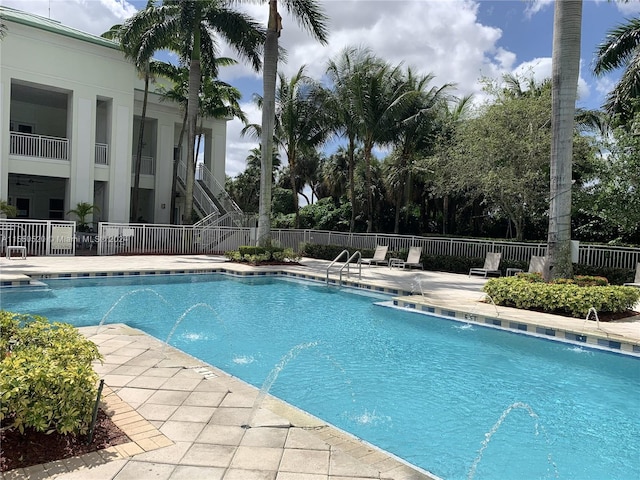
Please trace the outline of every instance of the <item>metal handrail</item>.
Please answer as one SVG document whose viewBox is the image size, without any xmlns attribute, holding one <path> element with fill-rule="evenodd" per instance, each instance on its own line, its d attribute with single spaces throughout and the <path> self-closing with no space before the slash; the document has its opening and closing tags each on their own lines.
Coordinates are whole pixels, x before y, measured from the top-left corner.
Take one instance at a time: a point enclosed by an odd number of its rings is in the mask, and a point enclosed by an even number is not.
<svg viewBox="0 0 640 480">
<path fill-rule="evenodd" d="M 349 254 L 348 250 L 345 249 L 330 263 L 326 270 L 326 280 L 327 286 L 329 283 L 329 272 L 331 267 L 346 253 L 347 259 Z"/>
<path fill-rule="evenodd" d="M 206 217 L 220 215 L 220 213 L 214 202 L 199 184 L 198 182 L 194 181 L 193 188 L 193 198 L 200 207 L 205 216 Z M 178 167 L 178 177 L 186 186 L 186 163 L 180 160 Z"/>
<path fill-rule="evenodd" d="M 202 180 L 209 189 L 213 195 L 215 195 L 218 200 L 227 212 L 232 213 L 234 212 L 240 214 L 244 213 L 217 179 L 204 164 L 199 164 L 196 168 L 196 178 Z"/>
<path fill-rule="evenodd" d="M 347 259 L 346 263 L 340 268 L 339 273 L 340 273 L 339 280 L 340 284 L 342 284 L 342 273 L 345 267 L 347 268 L 347 276 L 350 276 L 350 266 L 351 262 L 354 258 L 358 257 L 358 261 L 357 263 L 359 271 L 358 273 L 358 277 L 360 280 L 361 276 L 361 251 L 357 251 Z"/>
</svg>

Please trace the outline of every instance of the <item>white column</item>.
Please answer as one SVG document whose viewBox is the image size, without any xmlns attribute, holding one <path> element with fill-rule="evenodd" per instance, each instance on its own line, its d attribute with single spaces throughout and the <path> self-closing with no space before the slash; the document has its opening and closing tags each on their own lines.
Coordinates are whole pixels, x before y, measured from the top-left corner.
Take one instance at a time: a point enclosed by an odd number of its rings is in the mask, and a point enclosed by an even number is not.
<svg viewBox="0 0 640 480">
<path fill-rule="evenodd" d="M 110 159 L 111 163 L 108 198 L 109 204 L 109 216 L 108 221 L 129 223 L 130 210 L 131 184 L 131 173 L 132 115 L 131 110 L 128 106 L 117 105 L 115 109 L 112 141 L 113 145 L 112 154 Z"/>
<path fill-rule="evenodd" d="M 72 142 L 70 189 L 70 207 L 74 208 L 80 202 L 93 203 L 95 148 L 95 114 L 94 110 L 95 102 L 87 98 L 78 98 L 73 114 L 73 131 L 72 136 L 76 140 Z"/>
<path fill-rule="evenodd" d="M 9 129 L 10 115 L 10 88 L 5 84 L 4 80 L 0 77 L 0 200 L 7 200 L 8 196 L 9 153 L 9 139 L 10 133 Z"/>
<path fill-rule="evenodd" d="M 158 121 L 158 132 L 156 146 L 156 168 L 154 192 L 154 223 L 168 224 L 170 220 L 171 198 L 171 190 L 173 170 L 173 147 L 174 127 L 173 123 L 162 123 Z M 171 121 L 170 116 L 167 120 Z"/>
</svg>

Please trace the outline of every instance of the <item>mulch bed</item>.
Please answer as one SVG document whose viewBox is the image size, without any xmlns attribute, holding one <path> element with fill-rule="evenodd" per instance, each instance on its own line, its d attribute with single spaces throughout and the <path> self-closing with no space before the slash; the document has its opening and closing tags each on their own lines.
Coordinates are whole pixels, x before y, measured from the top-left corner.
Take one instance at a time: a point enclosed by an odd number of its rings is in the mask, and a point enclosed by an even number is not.
<svg viewBox="0 0 640 480">
<path fill-rule="evenodd" d="M 22 434 L 16 430 L 0 431 L 0 471 L 5 472 L 11 470 L 50 462 L 85 454 L 130 441 L 128 437 L 114 424 L 109 416 L 99 409 L 92 444 L 86 445 L 87 436 L 62 435 L 56 432 L 49 434 L 28 429 Z"/>
</svg>

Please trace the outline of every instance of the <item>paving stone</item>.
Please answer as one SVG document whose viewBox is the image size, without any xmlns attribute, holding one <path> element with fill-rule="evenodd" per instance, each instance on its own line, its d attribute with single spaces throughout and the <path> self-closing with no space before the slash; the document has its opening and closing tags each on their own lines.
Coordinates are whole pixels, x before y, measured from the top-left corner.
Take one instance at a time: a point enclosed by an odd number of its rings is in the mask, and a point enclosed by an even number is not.
<svg viewBox="0 0 640 480">
<path fill-rule="evenodd" d="M 251 447 L 246 447 L 240 446 L 238 449 L 231 463 L 231 468 L 247 470 L 266 470 L 277 471 L 283 454 L 283 450 L 279 448 Z"/>
<path fill-rule="evenodd" d="M 186 453 L 182 460 L 182 463 L 192 465 L 196 465 L 225 468 L 228 467 L 236 451 L 236 447 L 208 444 L 194 443 Z"/>
<path fill-rule="evenodd" d="M 199 435 L 206 424 L 205 423 L 187 422 L 166 421 L 159 430 L 174 442 L 185 441 L 194 441 Z"/>
<path fill-rule="evenodd" d="M 293 449 L 285 449 L 280 467 L 280 471 L 286 471 L 300 473 L 308 473 L 325 474 L 329 473 L 329 451 Z"/>
</svg>

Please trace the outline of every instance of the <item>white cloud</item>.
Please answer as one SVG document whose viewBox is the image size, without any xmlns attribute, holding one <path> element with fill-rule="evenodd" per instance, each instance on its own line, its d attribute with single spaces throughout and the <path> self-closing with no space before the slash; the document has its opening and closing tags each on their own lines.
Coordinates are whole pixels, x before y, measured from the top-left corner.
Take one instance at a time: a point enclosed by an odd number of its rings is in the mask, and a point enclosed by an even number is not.
<svg viewBox="0 0 640 480">
<path fill-rule="evenodd" d="M 110 29 L 112 25 L 121 23 L 136 12 L 135 7 L 124 0 L 2 0 L 2 5 L 36 14 L 46 18 L 50 18 L 63 24 L 91 34 L 99 35 Z"/>
<path fill-rule="evenodd" d="M 540 83 L 546 79 L 550 79 L 552 76 L 552 59 L 549 57 L 545 57 L 541 58 L 537 58 L 527 62 L 523 62 L 514 69 L 512 73 L 522 78 L 528 79 L 533 78 L 538 83 Z M 590 89 L 588 84 L 582 76 L 581 74 L 578 80 L 578 101 L 583 100 L 590 96 Z"/>
<path fill-rule="evenodd" d="M 554 0 L 527 0 L 528 5 L 524 13 L 529 17 L 530 17 L 549 6 L 552 5 Z"/>
<path fill-rule="evenodd" d="M 259 141 L 253 139 L 249 136 L 241 137 L 240 133 L 244 126 L 241 121 L 234 119 L 227 124 L 227 149 L 226 174 L 233 177 L 245 170 L 246 166 L 246 159 L 250 150 L 259 146 Z M 242 103 L 241 108 L 245 113 L 250 124 L 261 124 L 261 112 L 254 103 Z"/>
<path fill-rule="evenodd" d="M 621 12 L 625 15 L 632 15 L 640 13 L 640 2 L 636 0 L 632 0 L 628 2 L 623 2 L 619 1 L 615 2 L 618 9 Z"/>
</svg>

